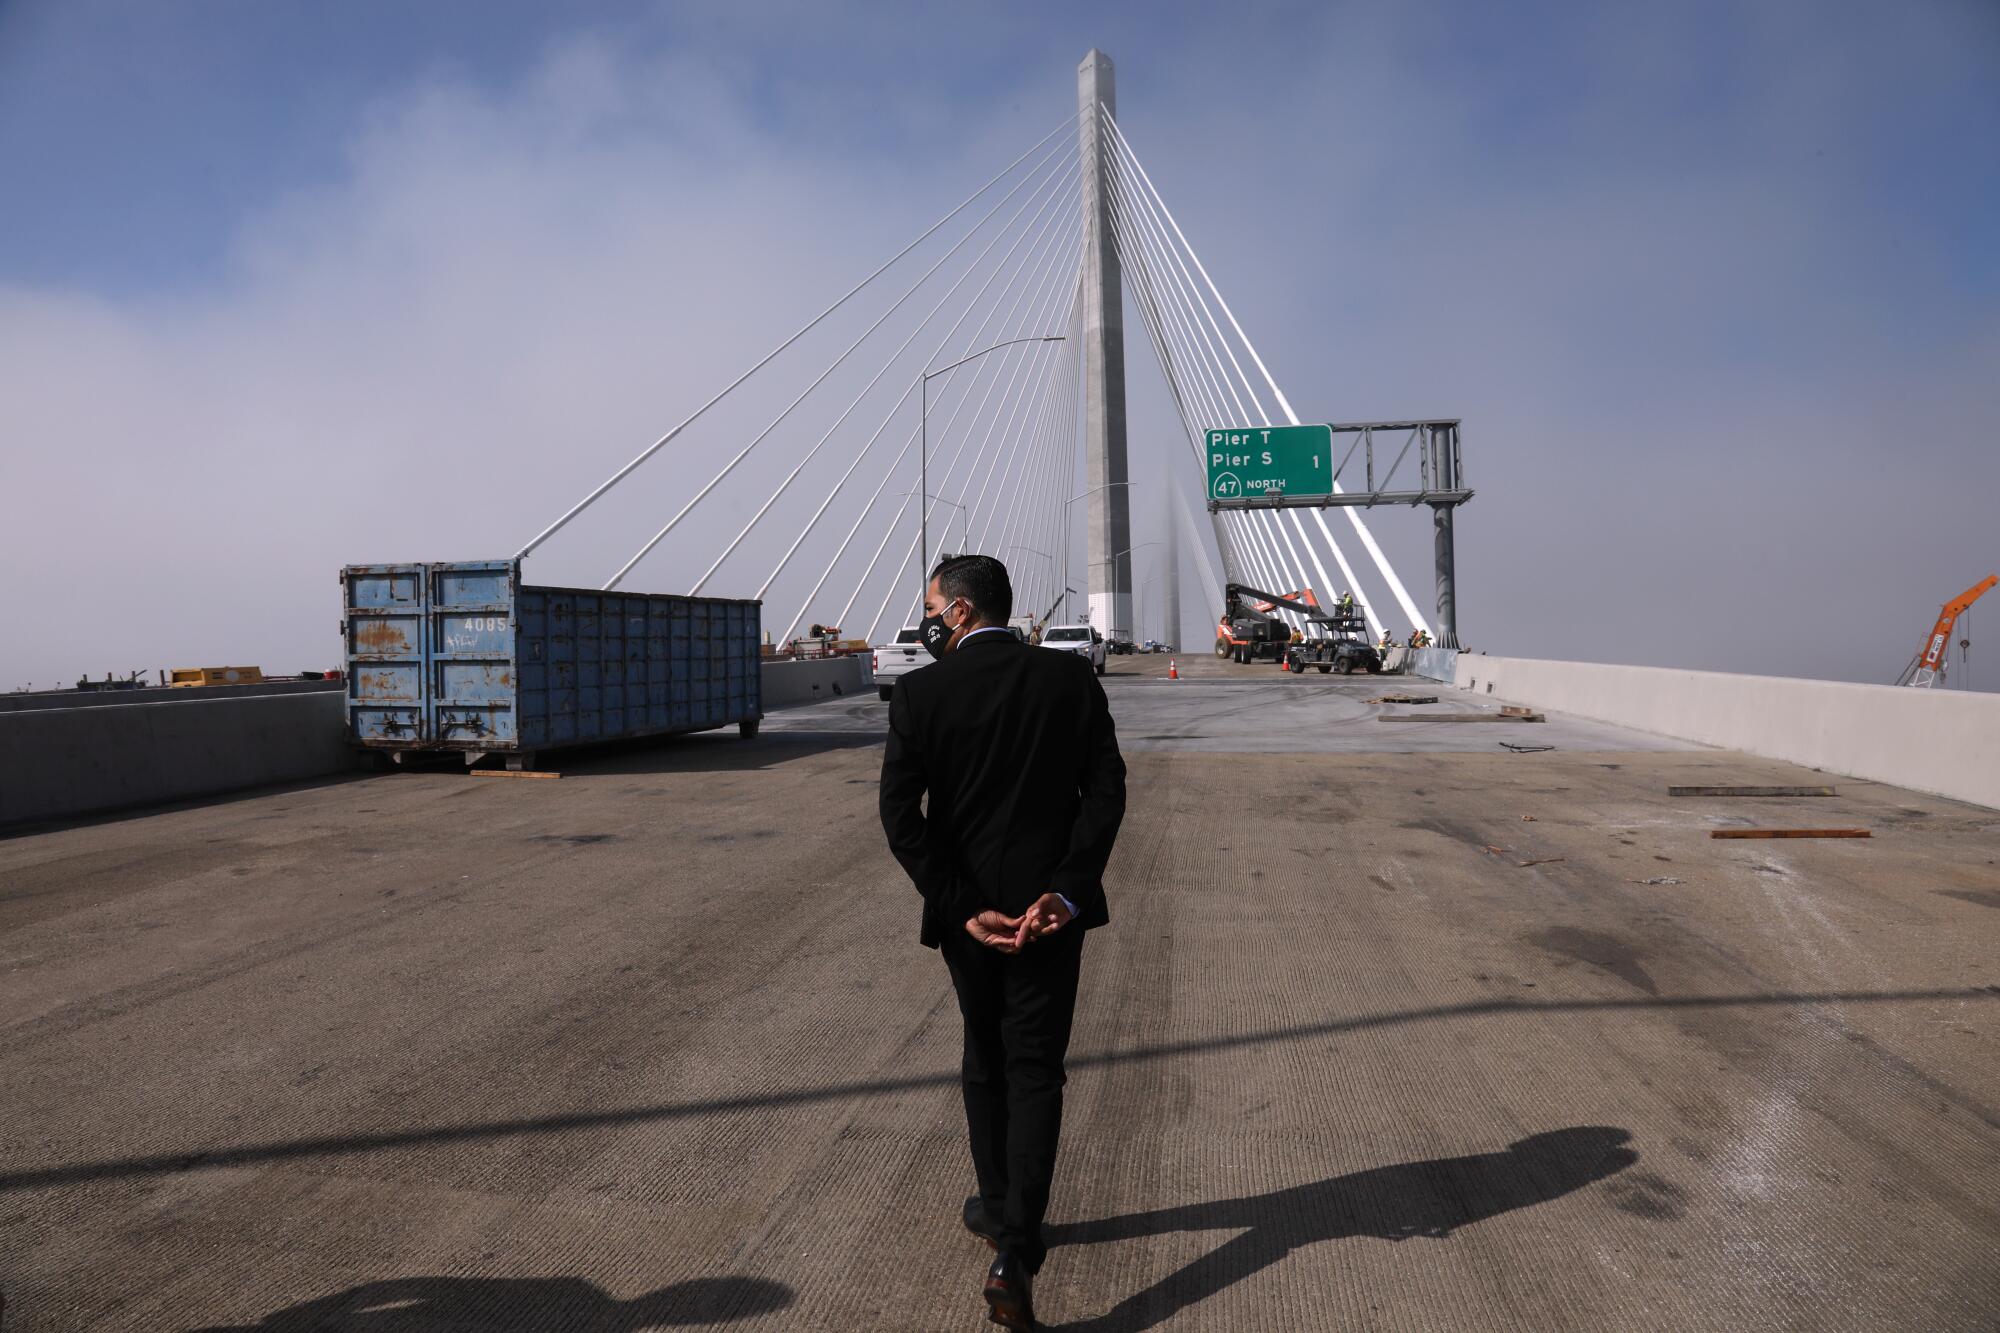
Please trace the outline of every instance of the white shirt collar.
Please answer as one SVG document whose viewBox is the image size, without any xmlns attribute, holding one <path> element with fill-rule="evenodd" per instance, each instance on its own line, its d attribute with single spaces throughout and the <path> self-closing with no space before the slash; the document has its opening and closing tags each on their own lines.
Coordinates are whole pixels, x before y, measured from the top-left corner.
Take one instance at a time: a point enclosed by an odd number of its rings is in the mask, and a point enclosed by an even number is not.
<svg viewBox="0 0 2000 1333">
<path fill-rule="evenodd" d="M 991 632 L 1004 633 L 1010 633 L 1009 628 L 1004 626 L 985 626 L 966 633 L 959 641 L 960 645 L 979 634 Z"/>
</svg>

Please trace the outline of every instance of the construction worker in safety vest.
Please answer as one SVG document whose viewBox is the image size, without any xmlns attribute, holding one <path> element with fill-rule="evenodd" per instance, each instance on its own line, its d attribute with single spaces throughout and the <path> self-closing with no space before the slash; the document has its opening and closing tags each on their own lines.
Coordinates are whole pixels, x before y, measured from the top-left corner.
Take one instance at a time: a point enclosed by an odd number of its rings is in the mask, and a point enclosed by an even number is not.
<svg viewBox="0 0 2000 1333">
<path fill-rule="evenodd" d="M 1385 628 L 1378 646 L 1379 650 L 1385 654 L 1395 646 L 1392 633 Z"/>
<path fill-rule="evenodd" d="M 1343 616 L 1351 615 L 1354 607 L 1354 598 L 1351 591 L 1344 591 L 1339 598 L 1338 607 Z"/>
</svg>

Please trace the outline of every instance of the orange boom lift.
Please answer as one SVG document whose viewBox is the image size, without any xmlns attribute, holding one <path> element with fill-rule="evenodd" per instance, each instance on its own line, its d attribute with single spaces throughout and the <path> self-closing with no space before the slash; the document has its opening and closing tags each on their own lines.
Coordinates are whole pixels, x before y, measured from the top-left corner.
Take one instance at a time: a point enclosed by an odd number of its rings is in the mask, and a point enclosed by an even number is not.
<svg viewBox="0 0 2000 1333">
<path fill-rule="evenodd" d="M 1917 687 L 1930 687 L 1943 676 L 1952 631 L 1959 616 L 1988 591 L 2000 583 L 2000 576 L 1990 575 L 1943 605 L 1933 631 L 1910 664 L 1905 669 L 1897 683 Z"/>
<path fill-rule="evenodd" d="M 1226 606 L 1218 623 L 1215 650 L 1217 658 L 1246 660 L 1239 650 L 1253 648 L 1256 641 L 1243 621 L 1233 622 Z M 1317 610 L 1320 605 L 1312 588 L 1306 588 L 1283 595 L 1285 600 L 1302 602 Z M 1269 601 L 1256 601 L 1251 604 L 1260 617 L 1269 617 L 1277 608 L 1277 604 Z"/>
</svg>

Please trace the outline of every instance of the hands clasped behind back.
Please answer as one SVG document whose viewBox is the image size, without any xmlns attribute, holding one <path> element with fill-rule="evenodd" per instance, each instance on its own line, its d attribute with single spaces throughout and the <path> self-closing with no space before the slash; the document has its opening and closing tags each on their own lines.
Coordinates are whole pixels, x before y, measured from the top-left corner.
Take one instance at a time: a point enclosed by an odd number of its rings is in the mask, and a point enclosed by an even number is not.
<svg viewBox="0 0 2000 1333">
<path fill-rule="evenodd" d="M 1003 954 L 1016 954 L 1028 945 L 1056 931 L 1073 919 L 1074 914 L 1066 900 L 1059 894 L 1052 892 L 1043 895 L 1021 915 L 1012 918 L 995 909 L 983 910 L 965 922 L 965 929 L 976 941 Z"/>
</svg>

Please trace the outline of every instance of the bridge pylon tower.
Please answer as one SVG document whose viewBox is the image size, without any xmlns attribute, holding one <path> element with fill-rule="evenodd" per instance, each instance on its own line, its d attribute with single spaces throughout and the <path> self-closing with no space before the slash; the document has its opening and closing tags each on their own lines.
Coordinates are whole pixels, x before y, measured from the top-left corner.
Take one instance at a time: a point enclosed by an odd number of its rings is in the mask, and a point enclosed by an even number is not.
<svg viewBox="0 0 2000 1333">
<path fill-rule="evenodd" d="M 1114 68 L 1108 56 L 1093 47 L 1078 66 L 1079 123 L 1084 237 L 1082 289 L 1086 488 L 1090 489 L 1087 514 L 1088 599 L 1091 623 L 1103 633 L 1133 634 L 1132 577 L 1131 538 L 1125 383 L 1122 272 L 1111 212 L 1113 153 L 1105 116 L 1116 116 Z"/>
</svg>

